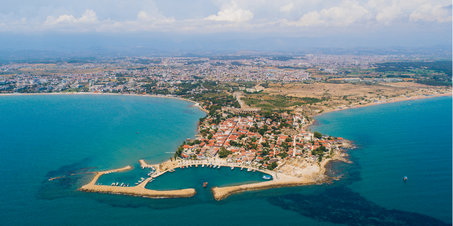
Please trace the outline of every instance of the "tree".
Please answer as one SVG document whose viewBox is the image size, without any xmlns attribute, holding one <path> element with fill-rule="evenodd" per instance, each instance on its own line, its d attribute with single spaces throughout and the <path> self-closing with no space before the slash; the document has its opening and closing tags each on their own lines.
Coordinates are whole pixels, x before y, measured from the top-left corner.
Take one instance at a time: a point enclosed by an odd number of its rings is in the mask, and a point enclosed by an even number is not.
<svg viewBox="0 0 453 226">
<path fill-rule="evenodd" d="M 272 170 L 276 168 L 278 165 L 276 162 L 273 162 L 273 163 L 267 166 L 268 171 L 269 170 Z"/>
<path fill-rule="evenodd" d="M 322 134 L 316 131 L 314 133 L 314 137 L 320 139 L 322 138 Z"/>
<path fill-rule="evenodd" d="M 231 154 L 232 154 L 232 152 L 227 150 L 226 149 L 225 147 L 221 147 L 219 152 L 219 156 L 220 158 L 224 158 Z"/>
</svg>

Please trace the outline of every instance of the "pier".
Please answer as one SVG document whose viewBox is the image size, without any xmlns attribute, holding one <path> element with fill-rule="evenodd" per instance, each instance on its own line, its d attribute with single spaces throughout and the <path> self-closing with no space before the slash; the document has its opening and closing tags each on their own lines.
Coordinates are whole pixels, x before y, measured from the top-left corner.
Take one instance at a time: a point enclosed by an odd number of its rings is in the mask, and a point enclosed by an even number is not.
<svg viewBox="0 0 453 226">
<path fill-rule="evenodd" d="M 285 187 L 297 186 L 315 184 L 316 181 L 308 179 L 302 179 L 295 177 L 287 175 L 279 175 L 278 179 L 275 178 L 271 181 L 262 182 L 258 183 L 247 184 L 235 186 L 221 187 L 214 187 L 210 189 L 213 193 L 215 200 L 219 201 L 226 198 L 230 195 L 241 192 L 253 190 L 258 190 L 274 188 Z"/>
<path fill-rule="evenodd" d="M 195 195 L 196 193 L 195 189 L 189 188 L 190 189 L 171 190 L 163 191 L 146 189 L 145 187 L 148 182 L 156 176 L 148 178 L 136 186 L 132 187 L 111 186 L 103 185 L 95 185 L 100 176 L 110 173 L 126 171 L 132 169 L 131 165 L 122 168 L 114 170 L 105 171 L 96 173 L 95 177 L 93 178 L 91 182 L 81 187 L 79 190 L 85 192 L 109 193 L 114 194 L 119 194 L 135 196 L 139 196 L 151 198 L 174 198 L 191 197 Z M 160 175 L 164 173 L 158 174 Z"/>
</svg>

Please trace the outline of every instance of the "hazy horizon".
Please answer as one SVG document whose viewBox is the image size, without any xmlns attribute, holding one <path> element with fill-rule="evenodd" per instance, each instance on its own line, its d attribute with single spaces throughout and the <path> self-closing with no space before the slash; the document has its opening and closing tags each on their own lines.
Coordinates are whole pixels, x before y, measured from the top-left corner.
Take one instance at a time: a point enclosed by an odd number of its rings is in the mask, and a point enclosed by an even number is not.
<svg viewBox="0 0 453 226">
<path fill-rule="evenodd" d="M 124 54 L 133 52 L 139 54 L 151 51 L 155 54 L 166 54 L 198 52 L 211 53 L 215 52 L 232 53 L 239 51 L 273 51 L 291 53 L 306 53 L 325 48 L 355 49 L 360 48 L 381 49 L 407 49 L 399 53 L 415 52 L 419 48 L 439 48 L 451 53 L 452 35 L 452 8 L 451 1 L 443 0 L 391 0 L 379 1 L 374 0 L 310 1 L 290 0 L 276 1 L 254 0 L 241 1 L 219 0 L 178 1 L 148 0 L 134 0 L 126 2 L 120 0 L 108 1 L 61 1 L 49 0 L 41 1 L 20 0 L 4 2 L 0 11 L 0 50 L 17 54 L 21 51 L 53 51 L 61 53 L 67 51 L 100 53 L 111 52 Z"/>
</svg>

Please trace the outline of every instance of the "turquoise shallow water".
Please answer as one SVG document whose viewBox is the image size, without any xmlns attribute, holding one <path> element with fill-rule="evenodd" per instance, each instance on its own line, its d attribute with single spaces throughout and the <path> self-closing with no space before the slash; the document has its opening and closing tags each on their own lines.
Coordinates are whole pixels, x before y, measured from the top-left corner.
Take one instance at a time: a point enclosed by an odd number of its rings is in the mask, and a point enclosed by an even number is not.
<svg viewBox="0 0 453 226">
<path fill-rule="evenodd" d="M 12 96 L 0 97 L 0 117 L 1 121 L 0 140 L 0 225 L 132 225 L 197 225 L 202 224 L 237 225 L 298 225 L 444 225 L 451 222 L 451 98 L 436 98 L 390 104 L 325 114 L 317 118 L 321 124 L 312 129 L 355 140 L 360 148 L 350 151 L 354 164 L 331 164 L 331 173 L 345 173 L 344 179 L 329 185 L 324 185 L 274 189 L 236 194 L 220 202 L 213 200 L 209 189 L 200 188 L 203 181 L 209 181 L 209 186 L 261 181 L 262 174 L 224 168 L 220 169 L 190 168 L 162 176 L 147 186 L 154 189 L 193 187 L 197 189 L 197 196 L 184 199 L 156 199 L 77 192 L 77 188 L 92 178 L 91 171 L 132 165 L 137 168 L 129 172 L 111 174 L 101 179 L 108 183 L 112 180 L 128 182 L 138 180 L 145 171 L 138 168 L 138 159 L 145 159 L 152 164 L 168 159 L 182 140 L 195 136 L 196 121 L 205 114 L 184 101 L 144 97 L 124 96 L 53 95 L 49 96 Z M 65 176 L 64 178 L 48 182 L 48 177 Z M 408 176 L 409 180 L 402 184 L 403 175 Z"/>
<path fill-rule="evenodd" d="M 452 215 L 452 96 L 401 102 L 335 112 L 316 117 L 318 124 L 310 129 L 335 136 L 341 136 L 354 141 L 359 148 L 350 152 L 354 160 L 360 167 L 360 180 L 350 185 L 352 189 L 374 203 L 389 208 L 429 215 L 450 223 Z M 409 177 L 406 183 L 401 179 L 405 176 Z"/>
</svg>

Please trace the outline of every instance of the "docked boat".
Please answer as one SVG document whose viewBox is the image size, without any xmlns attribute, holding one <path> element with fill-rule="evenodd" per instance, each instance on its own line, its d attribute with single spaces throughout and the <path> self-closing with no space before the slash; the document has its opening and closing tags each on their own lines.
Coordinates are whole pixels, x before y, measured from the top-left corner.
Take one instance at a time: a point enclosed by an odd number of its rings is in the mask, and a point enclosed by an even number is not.
<svg viewBox="0 0 453 226">
<path fill-rule="evenodd" d="M 115 186 L 115 183 L 112 183 L 111 186 Z"/>
<path fill-rule="evenodd" d="M 221 165 L 220 166 L 219 164 L 218 169 L 220 169 Z"/>
<path fill-rule="evenodd" d="M 203 163 L 202 168 L 204 168 L 204 164 Z"/>
<path fill-rule="evenodd" d="M 231 169 L 232 170 L 235 168 L 232 166 Z"/>
<path fill-rule="evenodd" d="M 241 172 L 243 169 L 243 167 L 241 167 Z"/>
<path fill-rule="evenodd" d="M 250 168 L 248 168 L 247 171 L 248 172 L 252 171 L 252 169 Z"/>
<path fill-rule="evenodd" d="M 119 182 L 116 182 L 115 186 L 118 186 Z"/>
<path fill-rule="evenodd" d="M 272 176 L 266 175 L 265 174 L 262 178 L 266 180 L 268 180 L 272 179 Z"/>
<path fill-rule="evenodd" d="M 203 185 L 204 189 L 205 187 L 206 189 L 208 182 L 204 182 Z"/>
</svg>

